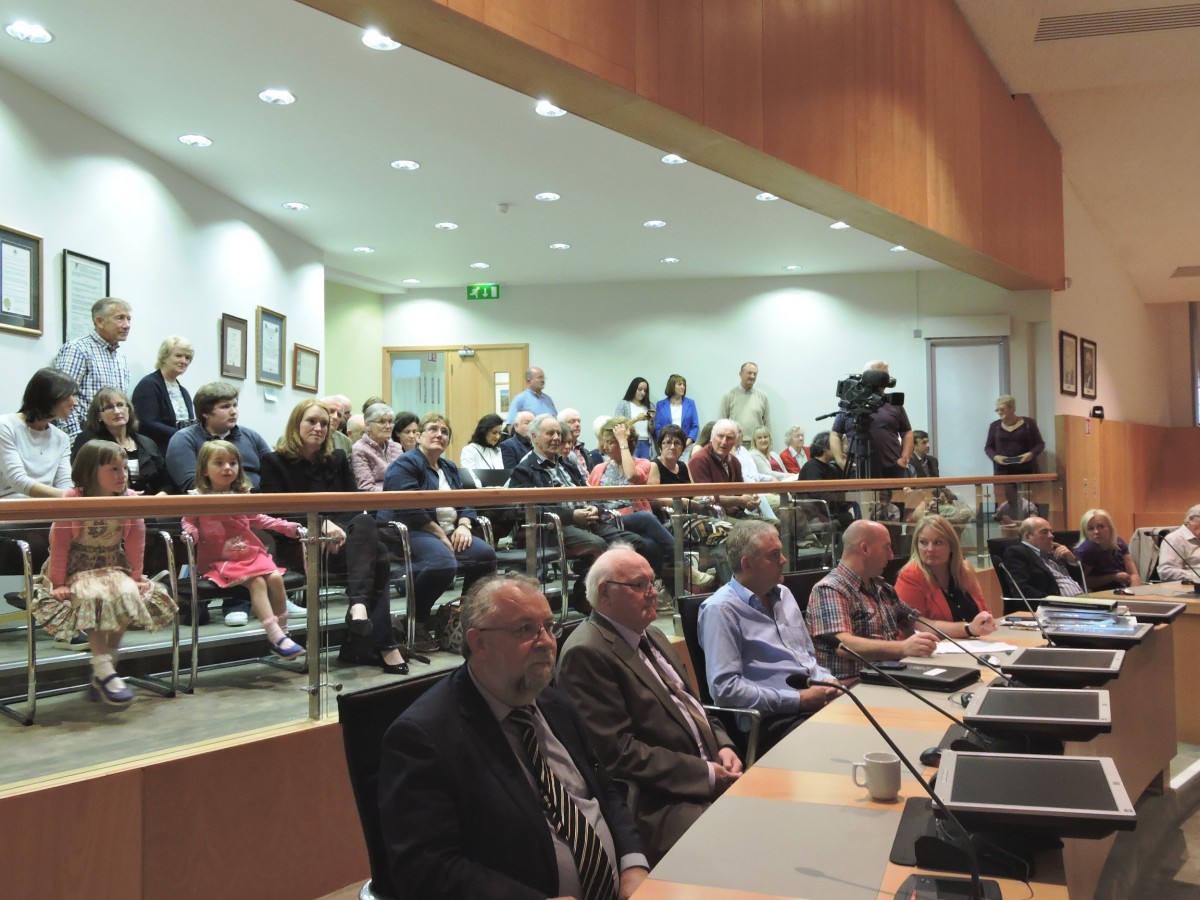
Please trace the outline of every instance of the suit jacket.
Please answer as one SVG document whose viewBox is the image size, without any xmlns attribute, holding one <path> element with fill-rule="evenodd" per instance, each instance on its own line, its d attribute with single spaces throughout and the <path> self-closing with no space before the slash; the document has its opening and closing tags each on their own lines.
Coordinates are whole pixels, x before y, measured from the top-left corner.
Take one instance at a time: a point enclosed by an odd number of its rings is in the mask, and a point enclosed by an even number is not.
<svg viewBox="0 0 1200 900">
<path fill-rule="evenodd" d="M 712 802 L 707 762 L 701 758 L 687 720 L 656 675 L 607 619 L 594 612 L 588 621 L 579 626 L 564 645 L 558 665 L 557 686 L 568 696 L 583 720 L 600 761 L 609 775 L 636 783 L 640 790 L 636 821 L 654 865 Z M 654 626 L 648 627 L 645 635 L 688 685 L 685 669 L 666 636 Z M 719 747 L 734 746 L 719 720 L 708 717 Z"/>
<path fill-rule="evenodd" d="M 390 728 L 385 736 L 380 771 L 380 817 L 393 880 L 405 897 L 427 900 L 470 898 L 529 900 L 559 895 L 557 867 L 551 834 L 539 799 L 486 701 L 475 686 L 465 664 L 420 697 Z M 557 738 L 562 742 L 599 802 L 615 843 L 617 857 L 644 851 L 628 809 L 589 751 L 583 724 L 564 696 L 550 687 L 538 696 L 538 707 Z"/>
<path fill-rule="evenodd" d="M 913 455 L 910 459 L 909 466 L 913 477 L 940 477 L 940 469 L 938 459 L 932 455 L 928 455 L 922 460 Z"/>
<path fill-rule="evenodd" d="M 692 399 L 686 396 L 682 400 L 681 419 L 681 428 L 694 443 L 698 436 L 700 423 L 696 406 Z M 670 404 L 670 398 L 664 397 L 656 403 L 654 424 L 656 441 L 660 440 L 662 430 L 665 426 L 672 423 Z"/>
<path fill-rule="evenodd" d="M 1047 596 L 1060 594 L 1060 589 L 1053 573 L 1037 551 L 1022 542 L 1009 546 L 1004 552 L 1004 563 L 1012 577 L 1026 598 L 1043 598 Z M 1076 562 L 1072 564 L 1063 564 L 1073 579 L 1082 586 L 1080 565 Z"/>
<path fill-rule="evenodd" d="M 503 468 L 511 469 L 517 466 L 520 462 L 532 449 L 531 442 L 514 433 L 511 437 L 499 444 L 502 457 Z"/>
<path fill-rule="evenodd" d="M 161 371 L 155 370 L 141 379 L 134 389 L 131 399 L 138 417 L 140 431 L 154 440 L 160 450 L 160 454 L 165 457 L 171 437 L 178 429 L 176 414 L 170 400 L 165 381 Z M 178 384 L 188 411 L 188 419 L 195 419 L 195 414 L 191 396 L 183 385 Z"/>
</svg>

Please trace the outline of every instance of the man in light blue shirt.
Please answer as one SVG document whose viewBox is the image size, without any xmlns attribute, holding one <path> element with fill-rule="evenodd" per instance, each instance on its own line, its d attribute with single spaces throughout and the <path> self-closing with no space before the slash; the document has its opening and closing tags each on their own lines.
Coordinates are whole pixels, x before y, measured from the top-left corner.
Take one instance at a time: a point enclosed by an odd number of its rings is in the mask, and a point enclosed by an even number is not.
<svg viewBox="0 0 1200 900">
<path fill-rule="evenodd" d="M 507 416 L 507 424 L 512 425 L 518 413 L 524 411 L 532 412 L 535 416 L 545 414 L 557 416 L 558 412 L 556 407 L 549 395 L 544 393 L 545 378 L 544 371 L 537 367 L 529 367 L 524 373 L 526 389 L 513 398 Z"/>
<path fill-rule="evenodd" d="M 777 530 L 764 521 L 749 520 L 736 523 L 725 545 L 734 578 L 700 606 L 698 630 L 704 653 L 709 690 L 717 705 L 757 709 L 763 716 L 764 743 L 768 748 L 837 696 L 836 689 L 817 686 L 802 690 L 787 687 L 786 677 L 802 672 L 819 681 L 836 681 L 831 673 L 817 662 L 814 645 L 796 600 L 782 581 L 786 562 Z"/>
</svg>

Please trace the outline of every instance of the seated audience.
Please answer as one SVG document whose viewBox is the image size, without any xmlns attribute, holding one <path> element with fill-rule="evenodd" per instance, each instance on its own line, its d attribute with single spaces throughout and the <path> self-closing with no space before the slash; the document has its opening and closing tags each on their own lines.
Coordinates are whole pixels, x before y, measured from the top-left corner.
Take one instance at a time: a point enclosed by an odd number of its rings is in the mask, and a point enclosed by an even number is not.
<svg viewBox="0 0 1200 900">
<path fill-rule="evenodd" d="M 346 433 L 352 444 L 356 443 L 366 432 L 366 423 L 364 414 L 357 413 L 350 416 L 346 424 Z"/>
<path fill-rule="evenodd" d="M 575 704 L 606 774 L 638 785 L 639 796 L 635 818 L 653 866 L 708 807 L 742 773 L 742 763 L 720 721 L 708 715 L 688 683 L 687 671 L 668 638 L 655 626 L 657 595 L 651 566 L 629 546 L 617 543 L 599 557 L 587 576 L 588 598 L 594 610 L 589 619 L 577 627 L 563 647 L 558 666 L 557 686 Z"/>
<path fill-rule="evenodd" d="M 331 427 L 331 436 L 334 448 L 342 450 L 349 460 L 352 453 L 353 442 L 344 431 L 346 423 L 350 416 L 352 408 L 349 398 L 344 395 L 331 395 L 319 400 L 330 413 Z"/>
<path fill-rule="evenodd" d="M 908 464 L 908 468 L 910 477 L 940 477 L 940 469 L 938 459 L 929 454 L 930 442 L 929 434 L 922 430 L 913 430 L 914 443 L 913 452 Z"/>
<path fill-rule="evenodd" d="M 900 599 L 926 619 L 955 624 L 942 629 L 952 637 L 972 638 L 985 636 L 995 630 L 996 624 L 986 605 L 981 586 L 973 569 L 964 558 L 958 536 L 952 524 L 937 514 L 924 517 L 914 529 L 910 560 L 901 570 L 896 581 L 895 590 Z"/>
<path fill-rule="evenodd" d="M 693 483 L 736 483 L 744 481 L 742 465 L 734 455 L 735 445 L 739 447 L 737 423 L 730 419 L 720 419 L 708 426 L 709 436 L 701 431 L 701 438 L 710 436 L 709 440 L 691 454 L 688 464 L 689 473 Z M 742 517 L 749 511 L 759 509 L 760 499 L 756 493 L 717 496 L 716 501 L 730 517 Z"/>
<path fill-rule="evenodd" d="M 805 432 L 798 426 L 791 426 L 784 434 L 785 448 L 780 455 L 781 460 L 787 472 L 799 475 L 804 464 L 808 461 L 809 457 L 804 448 Z"/>
<path fill-rule="evenodd" d="M 179 430 L 170 440 L 166 458 L 167 468 L 173 482 L 180 492 L 190 491 L 194 485 L 196 460 L 199 448 L 206 440 L 225 439 L 236 446 L 241 457 L 242 468 L 255 490 L 259 489 L 261 459 L 271 451 L 266 442 L 255 430 L 238 425 L 238 388 L 229 383 L 217 381 L 203 385 L 197 392 L 194 399 L 197 422 Z"/>
<path fill-rule="evenodd" d="M 61 497 L 71 488 L 70 439 L 66 433 L 53 424 L 53 420 L 66 420 L 78 403 L 78 387 L 74 379 L 56 368 L 38 369 L 26 384 L 20 411 L 0 416 L 0 499 L 19 499 Z"/>
<path fill-rule="evenodd" d="M 709 505 L 695 498 L 679 498 L 684 512 L 683 529 L 685 547 L 695 548 L 697 564 L 701 553 L 716 551 L 714 561 L 721 572 L 723 582 L 730 578 L 723 552 L 717 550 L 727 536 L 731 527 L 727 520 L 708 515 Z M 691 483 L 689 471 L 680 458 L 685 446 L 686 437 L 680 425 L 668 424 L 659 433 L 659 455 L 652 463 L 646 483 L 650 485 L 674 485 Z M 714 578 L 695 563 L 689 566 L 685 578 L 685 589 L 691 593 L 712 585 Z M 664 500 L 660 503 L 651 500 L 651 505 L 673 515 L 674 501 Z"/>
<path fill-rule="evenodd" d="M 801 466 L 799 477 L 800 481 L 819 480 L 837 480 L 846 478 L 845 474 L 836 464 L 830 442 L 830 432 L 822 431 L 815 435 L 810 448 L 811 458 Z M 824 500 L 828 509 L 828 515 L 844 529 L 855 519 L 861 517 L 857 502 L 846 502 L 844 492 L 821 492 L 802 495 L 813 500 Z M 823 519 L 824 515 L 816 504 L 808 504 L 805 510 L 811 521 L 815 514 Z"/>
<path fill-rule="evenodd" d="M 1023 497 L 1019 496 L 1019 484 L 1003 484 L 1003 494 L 1006 500 L 996 508 L 992 519 L 1007 527 L 1016 527 L 1024 520 L 1033 516 L 1037 516 L 1039 512 L 1035 504 Z"/>
<path fill-rule="evenodd" d="M 758 472 L 776 481 L 795 480 L 795 476 L 787 470 L 780 455 L 771 449 L 772 439 L 770 429 L 761 426 L 754 431 L 752 438 L 752 447 L 749 452 L 751 458 Z"/>
<path fill-rule="evenodd" d="M 626 418 L 630 420 L 636 436 L 636 444 L 633 454 L 637 458 L 650 459 L 655 431 L 654 423 L 655 415 L 655 408 L 650 406 L 648 382 L 643 378 L 635 377 L 631 382 L 622 401 L 618 403 L 614 412 L 614 418 Z"/>
<path fill-rule="evenodd" d="M 687 396 L 687 381 L 682 375 L 672 374 L 668 379 L 664 398 L 658 401 L 655 408 L 654 423 L 657 438 L 661 438 L 662 430 L 668 425 L 673 424 L 682 429 L 685 435 L 685 449 L 697 441 L 699 430 L 699 419 L 695 402 Z"/>
<path fill-rule="evenodd" d="M 379 807 L 384 847 L 393 884 L 403 886 L 405 896 L 427 900 L 465 900 L 469 898 L 630 897 L 646 876 L 649 867 L 636 827 L 618 789 L 600 772 L 583 724 L 570 702 L 549 685 L 553 677 L 558 629 L 549 604 L 533 582 L 521 576 L 500 576 L 482 581 L 462 604 L 465 664 L 425 692 L 392 725 L 385 736 L 379 775 Z M 562 813 L 546 807 L 545 794 L 560 797 Z"/>
<path fill-rule="evenodd" d="M 907 517 L 907 521 L 911 523 L 918 522 L 927 515 L 935 514 L 941 516 L 955 526 L 962 526 L 974 520 L 974 509 L 962 502 L 948 487 L 935 487 L 931 499 L 923 501 L 911 510 Z"/>
<path fill-rule="evenodd" d="M 562 436 L 560 455 L 568 462 L 576 466 L 585 480 L 594 466 L 602 462 L 602 458 L 594 459 L 581 439 L 582 427 L 582 420 L 580 412 L 572 408 L 566 408 L 558 413 L 558 419 Z"/>
<path fill-rule="evenodd" d="M 1181 526 L 1165 536 L 1160 546 L 1158 562 L 1158 574 L 1160 579 L 1166 581 L 1184 581 L 1200 583 L 1200 503 L 1189 509 Z"/>
<path fill-rule="evenodd" d="M 499 444 L 504 420 L 494 413 L 489 413 L 480 419 L 466 446 L 462 450 L 460 456 L 460 466 L 465 469 L 505 469 Z"/>
<path fill-rule="evenodd" d="M 535 416 L 531 411 L 526 410 L 517 413 L 514 420 L 512 436 L 499 444 L 504 469 L 512 469 L 525 458 L 532 448 L 529 432 L 530 425 Z"/>
<path fill-rule="evenodd" d="M 132 396 L 133 405 L 143 433 L 157 444 L 161 456 L 165 457 L 171 437 L 181 428 L 194 424 L 195 414 L 191 396 L 178 380 L 190 366 L 194 355 L 193 344 L 180 336 L 169 336 L 160 345 L 156 361 L 156 370 L 143 377 L 135 387 Z"/>
<path fill-rule="evenodd" d="M 155 442 L 148 437 L 139 433 L 139 422 L 129 399 L 119 388 L 101 388 L 92 398 L 83 423 L 83 429 L 74 442 L 71 455 L 73 461 L 80 450 L 89 440 L 111 441 L 126 450 L 126 462 L 128 473 L 128 488 L 138 494 L 146 495 L 165 494 L 171 490 L 172 484 L 163 459 Z"/>
<path fill-rule="evenodd" d="M 839 565 L 814 587 L 806 614 L 810 631 L 816 645 L 818 660 L 840 679 L 856 677 L 862 664 L 851 653 L 841 649 L 842 645 L 869 660 L 898 660 L 912 656 L 931 657 L 938 640 L 917 622 L 918 612 L 897 597 L 895 590 L 880 577 L 892 556 L 891 537 L 886 526 L 879 522 L 855 520 L 843 534 L 843 553 Z M 946 622 L 934 622 L 945 631 Z"/>
<path fill-rule="evenodd" d="M 395 421 L 393 425 L 392 440 L 401 445 L 402 452 L 407 452 L 415 447 L 420 430 L 419 425 L 419 417 L 414 413 L 407 411 L 402 411 L 395 414 Z"/>
<path fill-rule="evenodd" d="M 395 412 L 387 405 L 381 403 L 370 406 L 363 415 L 367 430 L 353 445 L 351 453 L 351 463 L 357 489 L 361 491 L 382 491 L 387 469 L 403 452 L 400 444 L 391 439 L 395 422 Z"/>
<path fill-rule="evenodd" d="M 1109 589 L 1141 585 L 1141 581 L 1126 542 L 1118 535 L 1111 517 L 1107 511 L 1102 509 L 1088 509 L 1080 519 L 1080 532 L 1087 537 L 1075 548 L 1075 554 L 1083 567 L 1085 582 L 1090 590 Z"/>
<path fill-rule="evenodd" d="M 873 521 L 896 523 L 900 522 L 901 516 L 899 507 L 892 502 L 893 492 L 889 490 L 882 490 L 877 493 L 877 498 L 872 515 Z"/>
<path fill-rule="evenodd" d="M 1083 593 L 1081 568 L 1077 559 L 1070 549 L 1054 541 L 1052 528 L 1044 518 L 1033 516 L 1021 522 L 1019 535 L 1021 542 L 1007 547 L 1003 555 L 1003 563 L 1022 596 L 1028 599 L 1043 598 L 1047 596 L 1076 596 Z"/>
</svg>

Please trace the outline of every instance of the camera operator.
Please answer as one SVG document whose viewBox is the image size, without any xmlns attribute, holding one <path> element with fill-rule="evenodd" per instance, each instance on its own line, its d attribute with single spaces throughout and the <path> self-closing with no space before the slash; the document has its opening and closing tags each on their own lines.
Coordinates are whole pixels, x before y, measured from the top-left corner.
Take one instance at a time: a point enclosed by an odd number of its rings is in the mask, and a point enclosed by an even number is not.
<svg viewBox="0 0 1200 900">
<path fill-rule="evenodd" d="M 908 417 L 901 403 L 890 402 L 886 398 L 870 415 L 869 435 L 871 448 L 869 470 L 870 476 L 880 478 L 905 478 L 914 444 L 913 434 Z M 844 471 L 847 465 L 844 442 L 847 432 L 854 433 L 855 420 L 845 411 L 836 416 L 831 430 L 830 445 L 837 463 Z M 880 397 L 884 397 L 886 388 L 893 387 L 896 382 L 888 375 L 888 363 L 877 360 L 866 364 L 862 377 L 862 384 L 873 389 Z M 851 473 L 860 478 L 863 473 Z"/>
</svg>

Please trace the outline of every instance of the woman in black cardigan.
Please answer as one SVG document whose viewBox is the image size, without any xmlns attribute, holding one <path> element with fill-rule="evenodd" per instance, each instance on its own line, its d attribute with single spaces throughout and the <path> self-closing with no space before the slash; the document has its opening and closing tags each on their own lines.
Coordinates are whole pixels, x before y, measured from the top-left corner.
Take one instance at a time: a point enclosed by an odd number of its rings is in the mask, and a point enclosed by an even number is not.
<svg viewBox="0 0 1200 900">
<path fill-rule="evenodd" d="M 157 369 L 143 378 L 133 390 L 133 403 L 143 432 L 158 445 L 161 455 L 165 457 L 170 439 L 178 429 L 194 423 L 195 415 L 191 395 L 177 380 L 189 367 L 194 355 L 193 345 L 182 337 L 170 336 L 160 346 L 157 358 Z"/>
<path fill-rule="evenodd" d="M 112 441 L 126 450 L 129 475 L 129 487 L 140 494 L 149 495 L 170 493 L 174 489 L 164 459 L 154 441 L 139 433 L 139 422 L 128 396 L 120 389 L 108 387 L 98 391 L 89 404 L 82 430 L 74 440 L 71 451 L 72 463 L 82 447 L 90 440 Z"/>
</svg>

